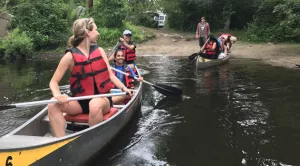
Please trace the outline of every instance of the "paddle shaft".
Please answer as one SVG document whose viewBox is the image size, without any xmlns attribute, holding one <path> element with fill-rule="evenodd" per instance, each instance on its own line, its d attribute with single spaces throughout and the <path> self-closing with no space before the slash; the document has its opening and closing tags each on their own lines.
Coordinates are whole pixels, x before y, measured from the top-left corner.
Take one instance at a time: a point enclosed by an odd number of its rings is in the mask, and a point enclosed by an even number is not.
<svg viewBox="0 0 300 166">
<path fill-rule="evenodd" d="M 85 96 L 75 97 L 71 97 L 66 100 L 70 101 L 75 101 L 88 99 L 104 97 L 110 97 L 115 96 L 126 95 L 126 92 L 123 92 L 119 93 L 113 93 L 103 94 L 95 95 Z M 50 99 L 52 100 L 44 100 L 38 101 L 28 102 L 13 104 L 12 104 L 8 106 L 17 107 L 23 107 L 34 106 L 47 104 L 54 103 L 58 103 L 58 100 Z"/>
<path fill-rule="evenodd" d="M 206 45 L 210 38 L 208 38 L 205 43 L 200 50 L 201 53 L 204 49 Z"/>
<path fill-rule="evenodd" d="M 166 96 L 182 95 L 182 91 L 180 89 L 166 85 L 160 84 L 153 84 L 147 81 L 143 80 L 142 82 L 143 82 L 152 86 L 153 87 L 159 92 Z M 138 80 L 138 77 L 134 77 L 131 75 L 127 73 L 120 70 L 116 69 L 112 67 L 110 68 L 115 71 L 125 75 L 131 78 L 133 78 L 137 80 Z"/>
<path fill-rule="evenodd" d="M 110 68 L 115 71 L 130 77 L 132 77 L 137 80 L 139 80 L 139 78 L 138 77 L 134 77 L 127 73 L 112 67 Z M 143 82 L 153 86 L 154 84 L 151 83 L 147 81 L 143 80 Z"/>
<path fill-rule="evenodd" d="M 115 51 L 115 50 L 119 43 L 119 40 L 112 50 L 108 56 L 108 60 L 110 58 Z"/>
</svg>

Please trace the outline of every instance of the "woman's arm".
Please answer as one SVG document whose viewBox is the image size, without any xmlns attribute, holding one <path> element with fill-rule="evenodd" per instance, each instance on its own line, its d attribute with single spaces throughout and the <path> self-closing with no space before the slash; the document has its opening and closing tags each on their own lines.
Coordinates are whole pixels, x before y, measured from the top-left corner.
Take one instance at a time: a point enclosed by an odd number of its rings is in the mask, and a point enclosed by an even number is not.
<svg viewBox="0 0 300 166">
<path fill-rule="evenodd" d="M 132 68 L 130 67 L 128 67 L 132 76 L 135 77 L 136 77 L 136 76 Z M 138 76 L 138 81 L 143 81 L 143 77 L 142 76 Z"/>
<path fill-rule="evenodd" d="M 132 68 L 130 67 L 128 67 L 132 76 L 135 77 L 136 76 Z"/>
<path fill-rule="evenodd" d="M 215 41 L 213 44 L 213 47 L 210 49 L 215 50 L 216 49 L 217 43 Z"/>
<path fill-rule="evenodd" d="M 135 49 L 137 47 L 133 44 L 131 45 L 126 42 L 124 38 L 120 38 L 119 41 L 122 42 L 125 47 L 131 50 Z"/>
<path fill-rule="evenodd" d="M 135 45 L 131 45 L 124 41 L 123 43 L 125 46 L 126 47 L 131 50 L 135 49 L 137 47 Z"/>
<path fill-rule="evenodd" d="M 54 97 L 59 96 L 61 96 L 61 93 L 59 89 L 59 85 L 58 85 L 65 73 L 68 69 L 69 67 L 70 69 L 72 62 L 73 64 L 73 58 L 71 53 L 69 52 L 65 54 L 61 60 L 49 84 L 49 86 L 50 88 Z"/>
</svg>

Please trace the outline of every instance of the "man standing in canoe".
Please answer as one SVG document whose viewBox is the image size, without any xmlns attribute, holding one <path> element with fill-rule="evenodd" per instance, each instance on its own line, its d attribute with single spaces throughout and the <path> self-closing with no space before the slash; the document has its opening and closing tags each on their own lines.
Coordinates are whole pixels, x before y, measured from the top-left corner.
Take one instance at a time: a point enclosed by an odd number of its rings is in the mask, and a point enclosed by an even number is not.
<svg viewBox="0 0 300 166">
<path fill-rule="evenodd" d="M 103 49 L 92 43 L 96 43 L 99 33 L 92 17 L 89 19 L 84 18 L 78 19 L 73 23 L 73 36 L 68 40 L 71 47 L 62 58 L 52 78 L 49 85 L 53 95 L 53 98 L 58 100 L 58 103 L 48 105 L 48 114 L 53 133 L 54 133 L 55 137 L 61 137 L 65 135 L 65 120 L 62 112 L 72 115 L 84 113 L 89 114 L 89 127 L 103 121 L 103 115 L 107 113 L 112 105 L 112 98 L 110 97 L 95 98 L 86 100 L 74 101 L 67 101 L 68 96 L 62 95 L 59 89 L 59 83 L 68 69 L 71 71 L 70 84 L 70 88 L 72 95 L 78 97 L 99 94 L 109 93 L 112 87 L 116 86 L 123 91 L 129 93 L 130 97 L 133 95 L 132 90 L 130 90 L 114 75 L 109 66 L 107 57 Z"/>
<path fill-rule="evenodd" d="M 210 34 L 210 29 L 209 22 L 208 24 L 205 20 L 205 17 L 202 17 L 201 20 L 202 21 L 198 23 L 196 31 L 196 38 L 199 39 L 199 43 L 200 49 L 201 49 L 207 39 L 209 34 Z"/>
</svg>

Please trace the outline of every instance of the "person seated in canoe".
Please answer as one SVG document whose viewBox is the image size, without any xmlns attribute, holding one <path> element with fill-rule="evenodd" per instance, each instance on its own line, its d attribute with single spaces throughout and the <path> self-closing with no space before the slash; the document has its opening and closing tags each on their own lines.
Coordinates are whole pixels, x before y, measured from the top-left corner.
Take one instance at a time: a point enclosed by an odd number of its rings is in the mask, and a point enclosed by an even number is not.
<svg viewBox="0 0 300 166">
<path fill-rule="evenodd" d="M 124 62 L 125 58 L 123 50 L 120 49 L 115 51 L 114 56 L 115 62 L 111 64 L 111 67 L 115 68 L 129 74 L 134 77 L 136 77 L 135 71 Z M 129 77 L 121 73 L 113 71 L 116 76 L 126 87 L 130 89 L 134 89 L 134 84 L 133 86 L 134 78 Z M 116 104 L 124 103 L 125 101 L 130 99 L 132 97 L 128 96 L 117 96 L 113 98 L 113 103 Z M 143 81 L 143 77 L 139 76 L 138 77 L 138 81 Z"/>
<path fill-rule="evenodd" d="M 217 39 L 212 35 L 209 36 L 209 40 L 206 44 L 204 48 L 203 53 L 202 51 L 199 55 L 204 58 L 211 59 L 218 59 L 218 55 L 220 54 L 220 47 Z"/>
<path fill-rule="evenodd" d="M 116 50 L 122 49 L 124 53 L 125 57 L 125 61 L 128 65 L 130 67 L 133 69 L 135 68 L 136 53 L 135 48 L 136 50 L 136 44 L 131 40 L 132 34 L 133 33 L 129 30 L 125 30 L 123 33 L 123 37 L 119 38 L 119 43 L 117 47 L 116 46 Z M 108 59 L 111 61 L 115 60 L 114 59 L 114 57 L 112 56 Z"/>
<path fill-rule="evenodd" d="M 234 36 L 230 34 L 221 34 L 219 38 L 222 42 L 222 43 L 221 47 L 225 54 L 230 53 L 230 48 L 231 50 L 232 44 L 234 44 L 237 40 L 238 39 Z"/>
<path fill-rule="evenodd" d="M 71 71 L 70 82 L 70 89 L 73 96 L 85 96 L 109 93 L 111 89 L 115 86 L 132 96 L 133 96 L 133 91 L 129 89 L 114 75 L 109 66 L 107 57 L 103 49 L 92 43 L 96 43 L 99 33 L 93 18 L 86 19 L 86 18 L 77 19 L 73 24 L 73 36 L 70 37 L 69 42 L 71 48 L 67 50 L 65 54 L 60 61 L 56 70 L 49 84 L 54 99 L 58 100 L 58 103 L 52 104 L 48 104 L 48 114 L 53 133 L 54 133 L 55 137 L 61 137 L 65 135 L 65 120 L 62 112 L 72 115 L 76 115 L 82 113 L 89 114 L 89 119 L 88 124 L 91 126 L 103 121 L 103 115 L 110 111 L 112 104 L 113 97 L 92 98 L 94 99 L 74 101 L 67 101 L 68 96 L 62 95 L 59 89 L 59 83 L 68 69 Z"/>
</svg>

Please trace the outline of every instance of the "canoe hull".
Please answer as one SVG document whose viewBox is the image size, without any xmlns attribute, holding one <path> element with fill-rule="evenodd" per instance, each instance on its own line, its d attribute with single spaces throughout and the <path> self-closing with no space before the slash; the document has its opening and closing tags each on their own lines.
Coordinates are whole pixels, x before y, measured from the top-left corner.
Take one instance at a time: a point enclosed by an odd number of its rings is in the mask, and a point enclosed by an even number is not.
<svg viewBox="0 0 300 166">
<path fill-rule="evenodd" d="M 224 64 L 229 62 L 229 60 L 231 56 L 231 54 L 228 54 L 225 58 L 221 59 L 208 59 L 198 56 L 196 60 L 196 64 L 195 62 L 197 69 L 203 69 L 212 67 Z"/>
<path fill-rule="evenodd" d="M 50 165 L 83 165 L 90 158 L 105 148 L 110 142 L 130 120 L 134 114 L 140 107 L 141 101 L 141 97 L 139 97 L 135 103 L 131 107 L 124 111 L 119 115 L 112 120 L 100 127 L 89 131 L 89 132 L 83 134 L 77 138 L 73 141 L 60 148 L 55 152 L 50 154 L 38 161 L 32 165 L 44 165 L 47 163 L 51 163 Z M 54 160 L 56 163 L 54 164 Z"/>
<path fill-rule="evenodd" d="M 20 148 L 14 148 L 0 149 L 0 162 L 15 165 L 44 165 L 42 166 L 51 165 L 68 165 L 72 166 L 77 165 L 82 165 L 90 159 L 94 155 L 99 154 L 110 142 L 130 120 L 137 111 L 141 107 L 142 93 L 142 86 L 141 83 L 134 97 L 129 102 L 125 108 L 118 111 L 118 113 L 108 120 L 98 125 L 96 125 L 87 129 L 65 137 L 60 138 L 48 143 L 40 145 L 24 147 Z M 32 119 L 41 117 L 47 115 L 47 108 L 44 108 L 39 114 L 32 118 Z M 15 130 L 9 134 L 20 134 L 20 130 L 16 132 Z M 27 123 L 36 123 L 33 119 L 32 121 Z M 22 129 L 22 126 L 18 127 Z"/>
</svg>

